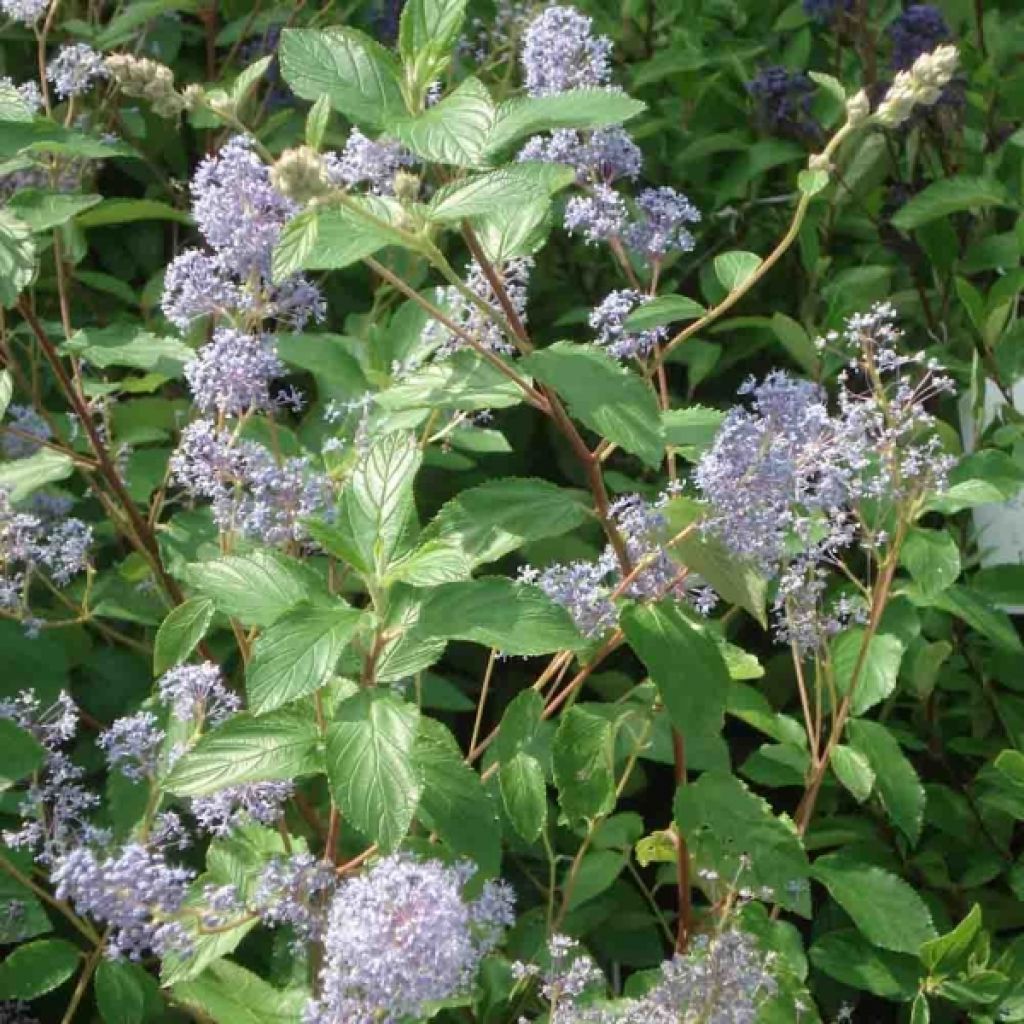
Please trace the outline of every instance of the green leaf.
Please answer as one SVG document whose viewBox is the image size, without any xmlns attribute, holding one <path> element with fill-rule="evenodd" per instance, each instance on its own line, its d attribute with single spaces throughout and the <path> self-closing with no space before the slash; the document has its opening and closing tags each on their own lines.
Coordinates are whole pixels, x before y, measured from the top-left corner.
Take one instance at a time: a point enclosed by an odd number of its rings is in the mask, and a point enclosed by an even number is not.
<svg viewBox="0 0 1024 1024">
<path fill-rule="evenodd" d="M 874 772 L 868 759 L 863 753 L 851 747 L 840 744 L 832 748 L 829 760 L 833 771 L 840 782 L 854 797 L 861 804 L 870 796 L 875 780 Z"/>
<path fill-rule="evenodd" d="M 505 810 L 516 831 L 525 842 L 532 843 L 538 839 L 546 823 L 547 815 L 547 805 L 546 788 L 543 769 L 535 757 L 521 751 L 499 766 L 499 785 Z"/>
<path fill-rule="evenodd" d="M 665 411 L 661 416 L 667 444 L 678 448 L 685 457 L 694 462 L 712 444 L 726 414 L 718 410 L 697 405 L 685 408 Z"/>
<path fill-rule="evenodd" d="M 179 796 L 204 796 L 229 786 L 275 780 L 286 780 L 323 771 L 324 765 L 318 732 L 311 709 L 284 709 L 257 718 L 248 712 L 240 713 L 201 737 L 193 748 L 176 761 L 164 783 L 166 790 Z"/>
<path fill-rule="evenodd" d="M 358 262 L 389 246 L 410 247 L 410 237 L 401 231 L 405 215 L 398 201 L 387 197 L 349 196 L 343 205 L 337 202 L 319 205 L 305 211 L 286 224 L 274 249 L 272 265 L 273 279 L 278 283 L 299 270 L 337 270 Z"/>
<path fill-rule="evenodd" d="M 154 645 L 154 675 L 159 676 L 187 659 L 200 642 L 211 624 L 215 610 L 214 602 L 207 597 L 192 598 L 171 610 L 161 624 L 156 635 Z"/>
<path fill-rule="evenodd" d="M 29 153 L 50 153 L 89 160 L 105 160 L 117 157 L 138 158 L 139 154 L 128 144 L 112 142 L 58 125 L 47 119 L 38 118 L 31 122 L 5 122 L 3 132 L 0 136 L 0 160 Z"/>
<path fill-rule="evenodd" d="M 638 332 L 679 321 L 700 319 L 707 312 L 705 307 L 688 297 L 674 294 L 654 298 L 639 305 L 625 320 L 623 326 L 626 332 Z"/>
<path fill-rule="evenodd" d="M 463 350 L 439 363 L 432 363 L 404 377 L 401 382 L 375 395 L 378 405 L 385 410 L 397 412 L 421 409 L 438 410 L 473 410 L 510 407 L 523 402 L 523 391 L 513 380 L 475 353 Z"/>
<path fill-rule="evenodd" d="M 0 419 L 6 412 L 13 394 L 13 379 L 10 372 L 6 369 L 0 370 Z"/>
<path fill-rule="evenodd" d="M 930 1008 L 927 996 L 924 992 L 919 992 L 915 997 L 912 1005 L 910 1019 L 910 1024 L 930 1024 Z"/>
<path fill-rule="evenodd" d="M 472 168 L 480 165 L 495 115 L 494 107 L 487 89 L 478 79 L 471 77 L 463 81 L 455 91 L 414 119 L 394 122 L 390 125 L 391 132 L 413 152 L 425 160 L 438 163 Z"/>
<path fill-rule="evenodd" d="M 15 722 L 5 718 L 0 718 L 0 792 L 34 772 L 43 762 L 45 750 L 32 734 L 18 726 Z"/>
<path fill-rule="evenodd" d="M 841 853 L 818 857 L 812 868 L 812 875 L 827 888 L 832 897 L 849 916 L 865 938 L 880 948 L 917 955 L 923 943 L 935 937 L 936 933 L 929 910 L 919 895 L 902 879 L 875 865 L 857 862 Z"/>
<path fill-rule="evenodd" d="M 459 546 L 447 540 L 439 539 L 427 541 L 407 556 L 392 565 L 386 577 L 386 583 L 402 582 L 414 587 L 431 587 L 444 583 L 467 579 L 471 574 L 472 564 Z"/>
<path fill-rule="evenodd" d="M 756 890 L 761 887 L 771 888 L 777 904 L 809 918 L 811 905 L 807 888 L 798 884 L 809 876 L 809 864 L 795 827 L 789 819 L 776 817 L 767 802 L 754 794 L 738 779 L 726 771 L 712 770 L 704 773 L 694 782 L 678 788 L 675 799 L 675 820 L 685 836 L 698 867 L 716 870 L 722 878 L 739 878 L 739 884 Z M 750 857 L 750 868 L 741 871 L 740 858 L 745 855 Z"/>
<path fill-rule="evenodd" d="M 36 267 L 36 254 L 30 226 L 7 210 L 0 209 L 0 305 L 6 308 L 14 305 L 20 294 L 33 280 Z M 5 124 L 5 132 L 10 124 Z"/>
<path fill-rule="evenodd" d="M 327 732 L 327 773 L 333 795 L 343 815 L 370 840 L 378 844 L 386 853 L 396 849 L 408 831 L 421 794 L 422 780 L 412 755 L 419 721 L 419 709 L 388 694 L 364 691 L 339 705 Z"/>
<path fill-rule="evenodd" d="M 0 464 L 0 489 L 7 492 L 12 503 L 17 504 L 43 486 L 66 479 L 74 472 L 74 461 L 68 456 L 48 448 L 43 448 L 31 456 Z"/>
<path fill-rule="evenodd" d="M 611 812 L 615 807 L 614 750 L 614 729 L 607 719 L 576 705 L 562 714 L 552 745 L 552 764 L 561 807 L 571 823 L 598 818 Z"/>
<path fill-rule="evenodd" d="M 192 980 L 179 982 L 172 986 L 172 992 L 175 1000 L 196 1011 L 202 1020 L 210 1020 L 218 1024 L 293 1024 L 300 1016 L 308 994 L 298 987 L 281 992 L 255 974 L 228 960 L 222 959 L 212 964 L 200 975 Z"/>
<path fill-rule="evenodd" d="M 336 26 L 325 30 L 287 28 L 282 32 L 279 53 L 282 76 L 298 97 L 312 101 L 326 95 L 333 108 L 355 121 L 371 125 L 384 125 L 390 118 L 404 116 L 406 109 L 400 86 L 400 68 L 394 57 L 372 38 L 351 27 Z"/>
<path fill-rule="evenodd" d="M 742 251 L 730 251 L 717 255 L 714 259 L 714 269 L 717 279 L 728 292 L 734 291 L 746 282 L 762 263 L 761 257 L 753 253 Z"/>
<path fill-rule="evenodd" d="M 140 976 L 149 980 L 144 971 L 136 964 L 104 958 L 100 962 L 95 973 L 94 990 L 98 1009 L 104 1024 L 142 1024 L 145 1014 L 146 990 Z"/>
<path fill-rule="evenodd" d="M 903 753 L 894 735 L 882 724 L 857 718 L 848 723 L 851 745 L 866 757 L 875 774 L 875 789 L 890 818 L 912 844 L 916 844 L 921 832 L 925 806 L 925 791 L 915 770 Z"/>
<path fill-rule="evenodd" d="M 71 339 L 60 346 L 61 353 L 73 354 L 102 369 L 113 367 L 125 367 L 158 373 L 168 378 L 181 377 L 185 365 L 194 358 L 193 350 L 177 338 L 158 336 L 126 324 L 100 328 L 79 329 Z"/>
<path fill-rule="evenodd" d="M 413 434 L 397 432 L 378 439 L 362 459 L 353 473 L 343 497 L 343 505 L 347 527 L 364 564 L 370 567 L 381 578 L 398 554 L 400 545 L 415 517 L 413 498 L 413 482 L 422 461 L 422 452 Z"/>
<path fill-rule="evenodd" d="M 247 98 L 250 92 L 266 73 L 275 59 L 273 54 L 269 54 L 255 61 L 239 73 L 232 84 L 230 94 L 232 102 L 237 106 L 243 103 Z"/>
<path fill-rule="evenodd" d="M 421 717 L 413 754 L 415 768 L 422 778 L 423 787 L 416 815 L 428 829 L 435 831 L 454 853 L 470 858 L 486 877 L 497 875 L 501 860 L 501 831 L 494 805 L 478 775 L 466 762 L 454 738 L 446 727 L 434 719 Z"/>
<path fill-rule="evenodd" d="M 537 588 L 516 583 L 504 577 L 489 577 L 469 581 L 445 584 L 428 593 L 416 629 L 417 634 L 427 638 L 460 639 L 495 648 L 508 655 L 538 655 L 566 649 L 578 649 L 585 643 L 565 609 L 552 601 Z"/>
<path fill-rule="evenodd" d="M 961 619 L 974 629 L 988 638 L 998 648 L 1014 654 L 1024 649 L 1020 637 L 1008 615 L 979 593 L 962 586 L 954 585 L 941 592 L 929 602 L 931 606 L 938 608 Z"/>
<path fill-rule="evenodd" d="M 185 571 L 186 582 L 213 601 L 218 611 L 248 626 L 268 627 L 299 602 L 326 598 L 326 591 L 316 574 L 303 564 L 273 550 L 255 550 L 244 555 L 227 556 L 214 560 L 189 564 Z"/>
<path fill-rule="evenodd" d="M 533 353 L 521 361 L 525 369 L 565 399 L 571 413 L 590 429 L 641 459 L 652 468 L 658 468 L 663 460 L 665 442 L 660 423 L 660 412 L 654 395 L 643 381 L 597 347 L 559 341 L 551 346 Z"/>
<path fill-rule="evenodd" d="M 815 941 L 808 952 L 812 964 L 820 971 L 848 986 L 871 993 L 885 999 L 908 1001 L 913 998 L 918 989 L 919 967 L 912 957 L 879 950 L 864 940 L 860 933 L 851 928 L 827 933 Z"/>
<path fill-rule="evenodd" d="M 339 601 L 334 606 L 319 606 L 303 603 L 293 608 L 260 634 L 252 648 L 252 655 L 246 667 L 246 689 L 250 709 L 256 714 L 264 714 L 318 690 L 328 682 L 343 651 L 363 613 Z"/>
<path fill-rule="evenodd" d="M 522 691 L 508 704 L 503 713 L 498 733 L 494 746 L 494 753 L 497 760 L 502 763 L 511 759 L 520 751 L 531 752 L 531 746 L 542 722 L 544 707 L 544 700 L 536 690 L 528 689 Z"/>
<path fill-rule="evenodd" d="M 81 957 L 77 947 L 62 939 L 41 939 L 19 947 L 8 953 L 0 967 L 0 1000 L 33 1000 L 59 987 L 72 977 L 78 967 Z"/>
<path fill-rule="evenodd" d="M 0 81 L 0 122 L 12 122 L 31 123 L 35 117 L 33 110 L 20 93 L 12 80 L 8 78 L 4 81 Z"/>
<path fill-rule="evenodd" d="M 729 673 L 718 646 L 708 630 L 689 619 L 671 599 L 655 604 L 629 606 L 622 613 L 621 626 L 632 649 L 643 663 L 656 686 L 674 727 L 689 741 L 718 735 L 723 728 L 727 693 L 730 683 Z"/>
<path fill-rule="evenodd" d="M 435 223 L 448 224 L 490 215 L 499 207 L 518 208 L 546 198 L 573 183 L 576 171 L 563 165 L 525 162 L 511 165 L 439 189 L 431 201 L 429 208 L 430 219 Z"/>
<path fill-rule="evenodd" d="M 777 311 L 770 320 L 771 329 L 788 354 L 806 374 L 817 376 L 819 372 L 820 357 L 814 343 L 803 326 L 799 322 Z"/>
<path fill-rule="evenodd" d="M 7 202 L 7 209 L 26 224 L 36 233 L 43 232 L 59 226 L 69 221 L 77 214 L 101 202 L 102 196 L 48 192 L 40 189 L 30 188 L 15 193 Z"/>
<path fill-rule="evenodd" d="M 188 212 L 177 208 L 159 200 L 147 199 L 104 198 L 100 201 L 89 204 L 88 212 L 76 214 L 76 224 L 80 227 L 87 228 L 116 225 L 144 221 L 170 221 L 187 225 L 192 224 L 192 219 Z M 100 200 L 101 197 L 85 197 Z"/>
<path fill-rule="evenodd" d="M 862 655 L 866 633 L 863 628 L 858 627 L 844 630 L 832 642 L 831 653 L 836 684 L 839 691 L 844 696 L 852 692 L 851 708 L 853 715 L 860 715 L 894 692 L 904 648 L 899 638 L 890 634 L 879 634 L 872 637 L 863 656 Z"/>
<path fill-rule="evenodd" d="M 582 494 L 540 479 L 520 478 L 506 478 L 487 482 L 462 492 L 445 504 L 425 531 L 425 536 L 434 536 L 458 544 L 474 566 L 499 559 L 530 542 L 567 533 L 589 519 L 589 507 Z"/>
<path fill-rule="evenodd" d="M 306 144 L 315 150 L 319 151 L 322 145 L 330 115 L 330 103 L 327 95 L 321 95 L 313 104 L 306 118 L 305 139 Z"/>
<path fill-rule="evenodd" d="M 891 223 L 900 230 L 909 231 L 949 214 L 995 206 L 1012 206 L 1013 202 L 1002 185 L 995 180 L 969 176 L 959 176 L 935 181 L 905 203 L 891 218 Z"/>
<path fill-rule="evenodd" d="M 960 574 L 961 564 L 958 544 L 946 531 L 913 528 L 908 534 L 900 551 L 900 563 L 907 568 L 922 593 L 930 595 L 940 592 L 950 586 Z"/>
<path fill-rule="evenodd" d="M 820 168 L 806 169 L 800 172 L 797 177 L 797 185 L 800 192 L 809 197 L 814 196 L 825 188 L 829 182 L 829 175 L 827 171 Z"/>
<path fill-rule="evenodd" d="M 522 139 L 541 132 L 562 129 L 593 129 L 622 123 L 645 110 L 645 104 L 621 92 L 602 89 L 579 89 L 541 97 L 522 97 L 509 100 L 499 106 L 494 126 L 487 143 L 487 154 L 494 155 Z"/>
<path fill-rule="evenodd" d="M 467 0 L 410 0 L 404 5 L 399 24 L 399 51 L 405 61 L 412 62 L 426 58 L 432 78 L 448 63 L 440 60 L 449 54 L 460 34 L 465 16 Z"/>
<path fill-rule="evenodd" d="M 725 601 L 743 608 L 755 618 L 763 628 L 767 628 L 766 596 L 768 581 L 751 566 L 738 559 L 713 537 L 702 536 L 699 530 L 695 529 L 689 535 L 677 541 L 667 550 L 670 557 L 704 579 Z M 675 498 L 670 501 L 665 509 L 670 534 L 674 536 L 698 520 L 704 510 L 699 504 L 687 498 Z"/>
<path fill-rule="evenodd" d="M 931 976 L 946 976 L 962 970 L 966 968 L 969 955 L 982 930 L 982 910 L 978 904 L 974 904 L 969 914 L 951 931 L 923 944 L 919 952 L 920 960 Z"/>
</svg>

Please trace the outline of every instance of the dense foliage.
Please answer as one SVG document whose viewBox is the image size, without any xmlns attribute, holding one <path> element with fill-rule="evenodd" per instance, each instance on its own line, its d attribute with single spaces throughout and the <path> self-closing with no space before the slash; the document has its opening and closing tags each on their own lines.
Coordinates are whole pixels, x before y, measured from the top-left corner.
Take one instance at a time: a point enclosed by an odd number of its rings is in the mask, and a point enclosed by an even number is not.
<svg viewBox="0 0 1024 1024">
<path fill-rule="evenodd" d="M 956 0 L 903 7 L 887 0 L 627 0 L 576 7 L 449 0 L 309 5 L 185 0 L 0 0 L 0 659 L 0 1020 L 336 1024 L 746 1024 L 1024 1021 L 1024 655 L 1013 615 L 1024 610 L 1024 458 L 1021 186 L 1024 181 L 1024 12 L 1014 0 Z"/>
</svg>

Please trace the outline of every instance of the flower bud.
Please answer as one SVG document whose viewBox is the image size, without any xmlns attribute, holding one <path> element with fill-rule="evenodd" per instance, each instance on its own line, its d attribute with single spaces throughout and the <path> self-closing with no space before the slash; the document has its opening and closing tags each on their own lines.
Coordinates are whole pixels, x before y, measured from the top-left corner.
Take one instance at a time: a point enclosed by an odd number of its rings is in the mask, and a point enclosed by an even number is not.
<svg viewBox="0 0 1024 1024">
<path fill-rule="evenodd" d="M 866 90 L 862 89 L 860 91 L 848 99 L 846 105 L 846 114 L 848 123 L 852 126 L 862 123 L 868 116 L 870 112 L 870 103 Z"/>
<path fill-rule="evenodd" d="M 910 70 L 898 73 L 878 109 L 875 116 L 879 123 L 893 128 L 904 122 L 918 105 L 932 105 L 940 98 L 942 91 L 951 79 L 956 69 L 958 55 L 955 46 L 945 45 L 917 58 Z"/>
<path fill-rule="evenodd" d="M 421 180 L 419 176 L 399 169 L 395 175 L 393 185 L 394 192 L 399 201 L 403 203 L 415 202 L 419 195 Z"/>
<path fill-rule="evenodd" d="M 278 192 L 300 203 L 306 203 L 327 194 L 330 190 L 330 183 L 327 176 L 323 158 L 311 147 L 304 145 L 297 148 L 285 150 L 270 171 L 271 182 Z"/>
<path fill-rule="evenodd" d="M 112 54 L 105 59 L 106 69 L 125 95 L 147 99 L 152 105 L 153 109 L 159 116 L 170 117 L 177 116 L 186 106 L 184 99 L 174 91 L 174 74 L 167 66 L 148 58 L 140 58 L 127 54 Z"/>
</svg>

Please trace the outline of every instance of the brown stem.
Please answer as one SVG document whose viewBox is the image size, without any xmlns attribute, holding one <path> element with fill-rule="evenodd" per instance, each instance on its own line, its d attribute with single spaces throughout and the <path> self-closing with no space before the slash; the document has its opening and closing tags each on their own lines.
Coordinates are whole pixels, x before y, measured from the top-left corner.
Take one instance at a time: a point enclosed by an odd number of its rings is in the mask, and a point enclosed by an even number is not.
<svg viewBox="0 0 1024 1024">
<path fill-rule="evenodd" d="M 176 605 L 184 602 L 184 595 L 177 583 L 164 569 L 154 533 L 139 512 L 92 421 L 92 417 L 83 398 L 63 366 L 59 353 L 27 301 L 22 299 L 18 308 L 31 330 L 87 436 L 101 474 L 122 507 L 130 523 L 141 554 L 145 557 L 166 593 Z"/>
<path fill-rule="evenodd" d="M 675 834 L 677 851 L 677 893 L 678 911 L 677 928 L 675 942 L 675 952 L 684 954 L 688 945 L 689 935 L 692 929 L 692 915 L 691 892 L 689 872 L 689 853 L 685 836 L 677 827 Z M 685 785 L 687 780 L 685 742 L 682 733 L 673 726 L 672 738 L 674 769 L 674 776 L 677 789 Z"/>
<path fill-rule="evenodd" d="M 72 996 L 71 1000 L 63 1017 L 61 1024 L 71 1024 L 77 1010 L 87 991 L 93 975 L 104 953 L 106 938 L 111 929 L 108 927 L 86 960 L 83 970 Z"/>
</svg>

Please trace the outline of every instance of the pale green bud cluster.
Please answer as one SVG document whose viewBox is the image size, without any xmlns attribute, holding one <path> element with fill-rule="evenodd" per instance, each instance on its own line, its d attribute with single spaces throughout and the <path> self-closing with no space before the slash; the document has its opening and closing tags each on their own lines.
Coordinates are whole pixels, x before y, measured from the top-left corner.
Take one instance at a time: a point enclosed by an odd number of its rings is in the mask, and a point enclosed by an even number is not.
<svg viewBox="0 0 1024 1024">
<path fill-rule="evenodd" d="M 161 117 L 176 117 L 187 106 L 184 98 L 175 91 L 173 73 L 169 67 L 149 58 L 141 58 L 126 54 L 112 54 L 105 59 L 105 67 L 125 95 L 147 99 L 151 103 L 153 111 Z"/>
<path fill-rule="evenodd" d="M 910 70 L 898 73 L 875 114 L 876 120 L 883 125 L 894 127 L 904 122 L 918 105 L 933 105 L 939 98 L 943 89 L 950 81 L 956 69 L 959 54 L 954 46 L 944 45 L 917 58 Z"/>
<path fill-rule="evenodd" d="M 271 182 L 275 189 L 283 195 L 303 204 L 326 195 L 331 189 L 323 157 L 314 149 L 305 144 L 296 148 L 288 149 L 282 153 L 270 171 Z"/>
</svg>

